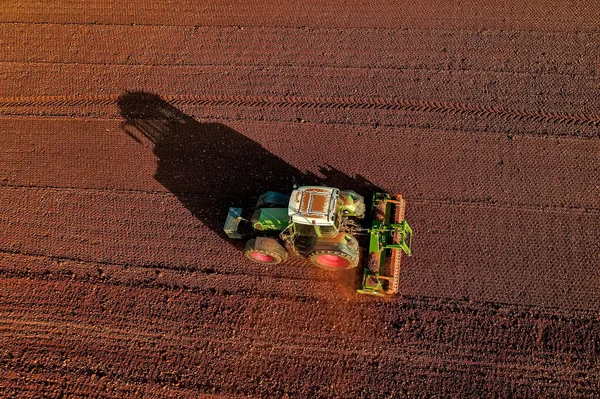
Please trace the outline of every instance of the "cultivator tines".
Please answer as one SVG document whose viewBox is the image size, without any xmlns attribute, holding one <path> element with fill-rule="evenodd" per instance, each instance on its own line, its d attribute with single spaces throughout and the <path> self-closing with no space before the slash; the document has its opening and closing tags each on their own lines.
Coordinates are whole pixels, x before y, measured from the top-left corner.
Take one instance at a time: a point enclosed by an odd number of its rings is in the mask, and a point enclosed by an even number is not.
<svg viewBox="0 0 600 399">
<path fill-rule="evenodd" d="M 362 287 L 358 292 L 373 295 L 390 295 L 399 293 L 400 281 L 401 262 L 402 252 L 411 255 L 412 230 L 405 219 L 406 201 L 399 195 L 391 195 L 384 193 L 376 193 L 373 198 L 372 211 L 372 224 L 370 230 L 370 238 L 368 262 L 365 268 Z"/>
</svg>

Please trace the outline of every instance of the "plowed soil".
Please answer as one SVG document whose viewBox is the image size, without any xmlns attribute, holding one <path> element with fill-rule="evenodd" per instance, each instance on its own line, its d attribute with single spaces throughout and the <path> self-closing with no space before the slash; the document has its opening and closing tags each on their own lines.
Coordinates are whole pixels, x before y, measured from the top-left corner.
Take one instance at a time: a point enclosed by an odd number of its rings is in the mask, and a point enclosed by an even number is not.
<svg viewBox="0 0 600 399">
<path fill-rule="evenodd" d="M 0 397 L 276 398 L 523 397 L 598 397 L 600 390 L 600 47 L 600 8 L 594 1 L 553 2 L 394 2 L 381 7 L 365 1 L 285 3 L 263 0 L 255 2 L 138 2 L 54 0 L 50 1 L 5 1 L 0 12 L 0 349 Z M 406 196 L 408 220 L 415 231 L 414 256 L 403 258 L 400 296 L 383 300 L 356 294 L 358 271 L 338 274 L 322 271 L 297 258 L 278 266 L 255 265 L 221 232 L 228 207 L 251 204 L 265 190 L 291 191 L 293 176 L 303 184 L 323 184 L 367 193 L 377 188 Z"/>
</svg>

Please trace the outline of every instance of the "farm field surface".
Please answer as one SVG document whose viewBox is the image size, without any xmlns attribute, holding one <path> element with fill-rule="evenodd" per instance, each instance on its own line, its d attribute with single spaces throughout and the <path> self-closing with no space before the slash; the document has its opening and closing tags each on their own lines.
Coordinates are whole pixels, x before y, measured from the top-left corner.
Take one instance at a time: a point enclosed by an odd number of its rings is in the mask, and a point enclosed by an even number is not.
<svg viewBox="0 0 600 399">
<path fill-rule="evenodd" d="M 169 0 L 150 5 L 139 2 L 52 0 L 44 2 L 8 0 L 0 9 L 0 314 L 0 397 L 227 398 L 595 397 L 600 391 L 600 142 L 600 6 L 593 1 L 553 2 L 391 2 L 377 7 L 368 1 L 314 2 L 304 5 L 260 0 L 253 3 Z M 267 190 L 292 191 L 292 177 L 305 184 L 320 184 L 367 193 L 374 188 L 401 194 L 407 199 L 407 218 L 415 232 L 412 257 L 403 257 L 400 296 L 384 299 L 357 295 L 358 272 L 328 273 L 298 258 L 274 267 L 254 264 L 221 232 L 228 207 L 245 203 Z"/>
</svg>

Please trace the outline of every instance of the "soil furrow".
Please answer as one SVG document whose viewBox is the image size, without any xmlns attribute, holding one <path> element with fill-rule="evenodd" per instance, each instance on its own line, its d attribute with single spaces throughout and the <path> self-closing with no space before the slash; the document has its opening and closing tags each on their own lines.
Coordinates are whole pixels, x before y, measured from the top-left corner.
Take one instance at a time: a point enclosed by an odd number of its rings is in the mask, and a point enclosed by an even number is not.
<svg viewBox="0 0 600 399">
<path fill-rule="evenodd" d="M 529 136 L 548 137 L 560 137 L 580 139 L 596 139 L 600 137 L 600 132 L 596 126 L 565 124 L 554 124 L 536 120 L 513 120 L 497 118 L 489 118 L 465 117 L 448 113 L 422 113 L 410 111 L 403 111 L 352 109 L 340 110 L 332 109 L 273 108 L 213 106 L 183 106 L 182 108 L 189 116 L 204 120 L 217 121 L 225 123 L 262 123 L 266 121 L 276 123 L 323 125 L 327 126 L 336 125 L 351 129 L 363 129 L 368 128 L 373 131 L 379 128 L 388 129 L 443 129 L 449 133 L 460 133 L 485 134 L 503 132 L 509 137 Z M 102 107 L 89 106 L 85 108 L 61 107 L 46 107 L 33 110 L 26 107 L 0 108 L 0 119 L 39 119 L 59 121 L 64 120 L 89 120 L 120 121 L 109 107 Z"/>
</svg>

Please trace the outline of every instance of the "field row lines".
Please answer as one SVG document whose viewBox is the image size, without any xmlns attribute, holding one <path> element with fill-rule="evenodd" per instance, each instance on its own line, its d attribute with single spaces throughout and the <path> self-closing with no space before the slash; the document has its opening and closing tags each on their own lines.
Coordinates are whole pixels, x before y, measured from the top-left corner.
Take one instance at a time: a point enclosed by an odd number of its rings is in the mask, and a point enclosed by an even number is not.
<svg viewBox="0 0 600 399">
<path fill-rule="evenodd" d="M 498 118 L 508 121 L 528 121 L 532 122 L 595 127 L 600 125 L 600 115 L 590 114 L 504 108 L 493 106 L 456 102 L 394 98 L 370 97 L 310 97 L 288 96 L 278 97 L 268 96 L 186 95 L 166 95 L 161 98 L 174 106 L 208 106 L 285 108 L 308 109 L 367 110 L 408 111 L 426 113 L 435 113 L 484 118 Z M 62 106 L 75 107 L 120 105 L 118 107 L 136 107 L 138 100 L 120 95 L 96 95 L 80 96 L 48 96 L 8 97 L 0 98 L 0 114 L 16 107 L 43 107 Z M 144 105 L 149 106 L 150 100 L 146 99 Z M 158 108 L 162 104 L 157 100 L 155 104 Z"/>
</svg>

